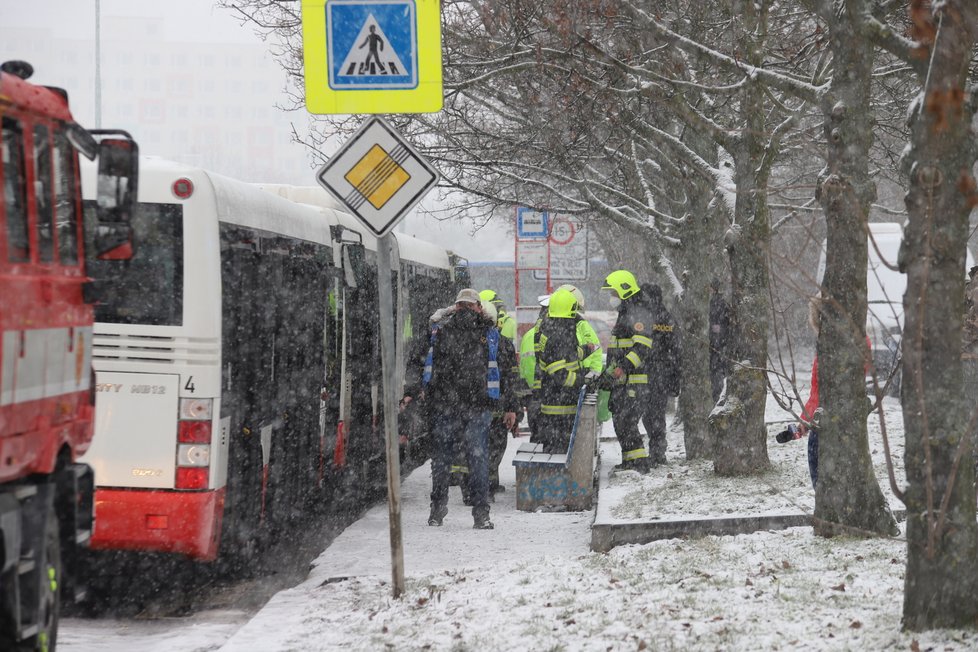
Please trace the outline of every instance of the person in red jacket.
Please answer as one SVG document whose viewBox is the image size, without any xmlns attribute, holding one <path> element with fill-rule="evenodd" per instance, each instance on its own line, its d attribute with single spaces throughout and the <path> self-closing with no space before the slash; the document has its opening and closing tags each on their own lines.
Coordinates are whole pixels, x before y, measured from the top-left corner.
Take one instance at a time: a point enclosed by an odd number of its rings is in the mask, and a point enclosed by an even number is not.
<svg viewBox="0 0 978 652">
<path fill-rule="evenodd" d="M 808 435 L 808 443 L 807 448 L 809 469 L 813 487 L 817 485 L 818 473 L 819 439 L 818 426 L 822 411 L 819 405 L 818 360 L 817 354 L 812 364 L 810 395 L 802 410 L 801 420 L 796 431 L 795 438 L 799 438 Z M 818 339 L 820 320 L 820 313 L 822 300 L 820 296 L 816 296 L 809 302 L 809 323 Z M 867 351 L 871 351 L 871 343 L 867 335 Z"/>
</svg>

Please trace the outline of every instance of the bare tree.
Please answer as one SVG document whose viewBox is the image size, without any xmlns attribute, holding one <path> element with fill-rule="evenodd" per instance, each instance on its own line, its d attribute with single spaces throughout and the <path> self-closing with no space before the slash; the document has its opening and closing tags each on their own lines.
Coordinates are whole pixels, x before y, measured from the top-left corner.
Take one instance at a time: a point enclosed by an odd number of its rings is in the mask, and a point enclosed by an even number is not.
<svg viewBox="0 0 978 652">
<path fill-rule="evenodd" d="M 972 441 L 974 398 L 962 396 L 961 342 L 965 252 L 969 216 L 978 199 L 973 170 L 978 153 L 972 128 L 976 97 L 969 75 L 978 27 L 978 10 L 972 1 L 950 0 L 932 4 L 917 0 L 909 3 L 916 44 L 896 43 L 893 48 L 915 64 L 920 76 L 920 94 L 910 108 L 911 136 L 906 162 L 910 186 L 905 202 L 910 216 L 900 263 L 909 278 L 904 300 L 906 319 L 903 342 L 904 383 L 903 393 L 906 445 L 908 553 L 903 617 L 905 627 L 912 630 L 972 626 L 978 618 L 978 603 L 973 599 L 978 585 L 978 536 Z"/>
</svg>

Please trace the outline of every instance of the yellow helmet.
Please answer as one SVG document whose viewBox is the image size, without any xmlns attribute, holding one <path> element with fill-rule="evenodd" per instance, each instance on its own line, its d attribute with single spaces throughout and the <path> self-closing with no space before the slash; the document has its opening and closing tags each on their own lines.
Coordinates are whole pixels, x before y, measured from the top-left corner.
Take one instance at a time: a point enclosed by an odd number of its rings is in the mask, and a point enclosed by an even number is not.
<svg viewBox="0 0 978 652">
<path fill-rule="evenodd" d="M 585 301 L 583 293 L 580 289 L 573 285 L 569 284 L 564 284 L 557 288 L 559 290 L 567 290 L 571 292 L 574 296 L 577 302 L 578 306 L 578 310 L 585 310 Z"/>
<path fill-rule="evenodd" d="M 624 300 L 638 293 L 640 288 L 633 274 L 626 270 L 616 270 L 608 275 L 605 280 L 605 284 L 601 289 L 615 291 L 619 298 Z"/>
<path fill-rule="evenodd" d="M 493 290 L 489 289 L 485 289 L 487 290 L 482 290 L 479 294 L 480 299 L 486 301 L 490 302 L 497 305 L 502 305 L 503 303 L 502 299 L 498 297 L 497 293 Z"/>
<path fill-rule="evenodd" d="M 573 318 L 577 310 L 577 301 L 573 294 L 569 290 L 557 289 L 550 297 L 548 309 L 548 315 L 552 318 Z"/>
</svg>

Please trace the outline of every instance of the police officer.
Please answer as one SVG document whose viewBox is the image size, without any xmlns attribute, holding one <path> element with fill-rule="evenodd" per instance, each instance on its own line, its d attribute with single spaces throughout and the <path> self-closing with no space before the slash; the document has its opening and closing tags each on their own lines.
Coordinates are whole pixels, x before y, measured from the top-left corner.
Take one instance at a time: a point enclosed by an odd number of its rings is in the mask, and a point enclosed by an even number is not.
<svg viewBox="0 0 978 652">
<path fill-rule="evenodd" d="M 651 467 L 648 452 L 644 446 L 638 425 L 649 403 L 650 392 L 648 382 L 653 341 L 650 336 L 655 317 L 647 299 L 632 273 L 626 270 L 617 270 L 607 275 L 602 289 L 612 291 L 612 305 L 618 307 L 618 317 L 611 334 L 605 376 L 613 385 L 610 402 L 614 426 L 621 448 L 623 461 L 619 468 L 647 473 Z"/>
<path fill-rule="evenodd" d="M 547 319 L 541 322 L 535 335 L 536 363 L 541 380 L 540 396 L 541 406 L 538 422 L 539 437 L 545 453 L 566 453 L 572 432 L 580 387 L 584 384 L 585 372 L 582 367 L 583 351 L 577 342 L 576 323 L 577 301 L 569 290 L 557 290 L 550 296 Z"/>
<path fill-rule="evenodd" d="M 680 387 L 680 377 L 678 331 L 673 317 L 666 307 L 663 301 L 661 288 L 655 284 L 642 284 L 641 295 L 645 297 L 652 314 L 650 333 L 652 345 L 649 357 L 648 387 L 649 391 L 648 402 L 642 421 L 649 438 L 649 461 L 652 466 L 666 463 L 666 411 L 669 397 L 678 395 Z"/>
<path fill-rule="evenodd" d="M 458 292 L 454 312 L 442 321 L 432 344 L 430 375 L 425 391 L 432 412 L 435 441 L 433 446 L 431 508 L 428 525 L 441 526 L 447 513 L 449 471 L 454 451 L 454 441 L 461 439 L 465 443 L 474 525 L 475 529 L 492 529 L 493 525 L 489 518 L 488 479 L 488 433 L 492 410 L 501 405 L 504 412 L 504 423 L 511 428 L 515 420 L 515 401 L 507 374 L 500 373 L 498 353 L 501 344 L 498 330 L 492 321 L 483 316 L 478 295 L 474 289 L 466 288 Z"/>
</svg>

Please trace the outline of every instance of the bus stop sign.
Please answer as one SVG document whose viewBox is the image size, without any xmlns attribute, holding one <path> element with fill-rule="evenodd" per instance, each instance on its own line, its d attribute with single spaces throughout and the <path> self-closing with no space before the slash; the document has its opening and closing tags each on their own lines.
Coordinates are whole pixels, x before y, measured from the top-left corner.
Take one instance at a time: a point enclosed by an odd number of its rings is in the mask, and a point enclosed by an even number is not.
<svg viewBox="0 0 978 652">
<path fill-rule="evenodd" d="M 437 184 L 439 177 L 438 171 L 404 140 L 393 127 L 379 117 L 370 117 L 360 129 L 317 173 L 317 179 L 321 186 L 338 199 L 370 232 L 379 237 L 387 233 Z"/>
</svg>

